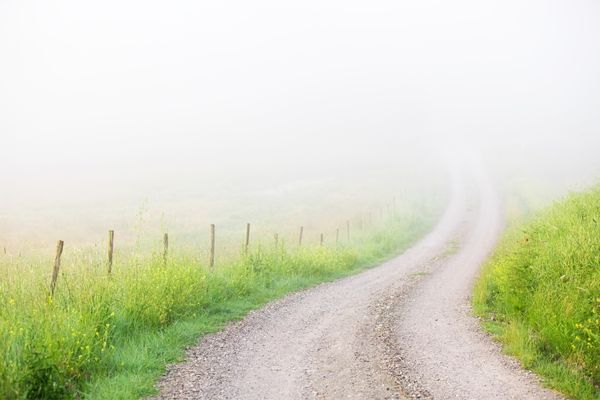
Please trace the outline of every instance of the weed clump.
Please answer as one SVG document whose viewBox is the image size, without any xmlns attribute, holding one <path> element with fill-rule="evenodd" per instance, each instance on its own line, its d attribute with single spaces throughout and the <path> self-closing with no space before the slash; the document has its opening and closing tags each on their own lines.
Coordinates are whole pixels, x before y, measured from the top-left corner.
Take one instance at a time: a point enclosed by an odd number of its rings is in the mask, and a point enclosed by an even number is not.
<svg viewBox="0 0 600 400">
<path fill-rule="evenodd" d="M 546 376 L 549 384 L 577 398 L 586 399 L 600 399 L 600 188 L 585 193 L 573 195 L 546 211 L 520 229 L 513 229 L 507 236 L 497 252 L 486 267 L 476 287 L 474 299 L 476 310 L 490 321 L 497 322 L 492 327 L 506 344 L 508 351 L 519 356 L 526 366 L 532 368 Z"/>
</svg>

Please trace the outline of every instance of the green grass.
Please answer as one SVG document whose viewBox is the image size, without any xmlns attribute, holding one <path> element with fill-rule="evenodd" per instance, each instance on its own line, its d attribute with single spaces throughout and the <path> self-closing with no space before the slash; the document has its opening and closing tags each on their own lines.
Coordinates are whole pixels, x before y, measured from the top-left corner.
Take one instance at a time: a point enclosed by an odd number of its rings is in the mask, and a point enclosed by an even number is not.
<svg viewBox="0 0 600 400">
<path fill-rule="evenodd" d="M 8 258 L 0 259 L 2 277 L 0 288 L 0 399 L 52 399 L 75 398 L 104 399 L 133 399 L 154 393 L 154 385 L 167 364 L 181 359 L 184 349 L 203 334 L 217 330 L 228 321 L 240 318 L 249 311 L 292 291 L 357 272 L 405 249 L 432 226 L 441 207 L 438 201 L 421 200 L 398 210 L 396 216 L 353 235 L 353 239 L 338 246 L 305 246 L 301 248 L 285 246 L 256 246 L 246 255 L 232 259 L 210 271 L 196 259 L 182 252 L 170 255 L 166 267 L 159 254 L 146 258 L 135 256 L 115 266 L 113 276 L 106 276 L 105 268 L 92 251 L 72 251 L 67 267 L 60 277 L 54 299 L 48 293 L 48 260 L 34 259 L 16 262 Z"/>
<path fill-rule="evenodd" d="M 522 225 L 514 227 L 509 231 L 493 257 L 485 267 L 475 288 L 473 300 L 476 312 L 486 320 L 486 326 L 503 344 L 508 353 L 517 356 L 525 367 L 534 370 L 542 376 L 546 384 L 576 399 L 600 399 L 600 187 L 584 193 L 574 194 Z"/>
</svg>

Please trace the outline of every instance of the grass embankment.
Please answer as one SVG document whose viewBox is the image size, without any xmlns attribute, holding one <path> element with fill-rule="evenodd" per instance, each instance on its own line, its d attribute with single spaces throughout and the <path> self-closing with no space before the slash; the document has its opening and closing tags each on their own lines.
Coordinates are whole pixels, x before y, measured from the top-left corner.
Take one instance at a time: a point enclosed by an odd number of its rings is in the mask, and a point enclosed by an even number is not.
<svg viewBox="0 0 600 400">
<path fill-rule="evenodd" d="M 104 268 L 83 252 L 78 262 L 79 272 L 61 275 L 54 299 L 48 295 L 48 262 L 16 267 L 5 260 L 2 270 L 7 273 L 0 286 L 0 399 L 61 399 L 65 398 L 130 399 L 152 394 L 155 381 L 164 370 L 165 365 L 182 357 L 183 349 L 201 335 L 219 329 L 226 321 L 238 318 L 268 301 L 293 291 L 355 272 L 405 249 L 432 226 L 440 208 L 437 202 L 421 201 L 419 205 L 408 205 L 393 218 L 366 229 L 349 242 L 344 241 L 338 246 L 277 247 L 273 245 L 253 248 L 247 255 L 211 271 L 182 254 L 170 255 L 166 267 L 159 255 L 142 263 L 136 256 L 129 265 L 117 267 L 111 277 L 106 276 Z"/>
<path fill-rule="evenodd" d="M 518 357 L 524 365 L 540 374 L 548 385 L 576 399 L 600 399 L 600 187 L 585 193 L 572 195 L 523 225 L 511 229 L 482 273 L 474 292 L 474 305 L 477 312 L 485 318 L 487 327 L 502 341 L 507 352 Z"/>
</svg>

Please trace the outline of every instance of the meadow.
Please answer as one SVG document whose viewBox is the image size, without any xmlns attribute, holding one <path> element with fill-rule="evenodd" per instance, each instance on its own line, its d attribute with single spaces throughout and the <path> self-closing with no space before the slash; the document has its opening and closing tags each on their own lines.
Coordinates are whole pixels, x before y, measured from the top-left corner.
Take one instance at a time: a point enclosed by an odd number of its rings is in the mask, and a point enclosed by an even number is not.
<svg viewBox="0 0 600 400">
<path fill-rule="evenodd" d="M 184 349 L 203 334 L 217 330 L 226 322 L 237 318 L 271 300 L 293 291 L 360 271 L 402 251 L 429 230 L 443 208 L 444 196 L 438 181 L 405 180 L 397 199 L 390 196 L 394 189 L 374 179 L 360 183 L 365 190 L 356 195 L 357 185 L 331 181 L 331 191 L 322 191 L 322 186 L 308 190 L 305 184 L 299 186 L 302 196 L 292 189 L 283 202 L 281 191 L 260 191 L 261 202 L 274 197 L 286 206 L 264 207 L 261 213 L 252 202 L 239 201 L 239 196 L 230 195 L 226 198 L 231 210 L 240 204 L 234 218 L 225 216 L 217 220 L 217 256 L 214 268 L 208 266 L 208 226 L 202 229 L 189 223 L 171 226 L 169 248 L 165 262 L 161 240 L 166 225 L 159 213 L 141 209 L 129 231 L 116 230 L 114 262 L 111 274 L 107 273 L 106 239 L 87 245 L 81 240 L 66 240 L 55 294 L 49 290 L 54 253 L 52 240 L 10 248 L 0 256 L 0 398 L 13 399 L 135 399 L 155 393 L 154 385 L 167 364 L 180 359 Z M 254 215 L 249 249 L 244 249 L 244 217 Z M 64 232 L 74 238 L 81 237 L 81 228 L 68 225 Z M 299 244 L 300 221 L 305 221 L 303 243 Z"/>
<path fill-rule="evenodd" d="M 542 376 L 546 384 L 576 399 L 600 399 L 600 188 L 570 195 L 544 210 L 533 213 L 513 212 L 529 202 L 522 199 L 515 201 L 509 212 L 513 217 L 508 230 L 498 249 L 484 268 L 475 289 L 473 299 L 475 310 L 485 320 L 485 325 L 504 345 L 505 350 L 518 358 L 525 367 L 533 370 Z"/>
</svg>

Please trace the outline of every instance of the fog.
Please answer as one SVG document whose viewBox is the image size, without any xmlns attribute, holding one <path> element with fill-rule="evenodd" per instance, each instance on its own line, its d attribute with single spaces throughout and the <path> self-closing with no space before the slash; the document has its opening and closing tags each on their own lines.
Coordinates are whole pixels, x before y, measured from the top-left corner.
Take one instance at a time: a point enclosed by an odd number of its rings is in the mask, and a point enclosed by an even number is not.
<svg viewBox="0 0 600 400">
<path fill-rule="evenodd" d="M 522 176 L 558 194 L 596 182 L 600 167 L 600 4 L 596 1 L 349 1 L 327 0 L 295 2 L 267 1 L 117 1 L 87 2 L 71 0 L 34 1 L 0 0 L 0 236 L 25 238 L 44 228 L 61 233 L 61 216 L 70 215 L 68 223 L 87 222 L 100 232 L 146 203 L 171 216 L 189 197 L 195 207 L 180 208 L 193 213 L 208 207 L 191 194 L 210 193 L 214 204 L 224 196 L 311 182 L 334 181 L 352 176 L 366 181 L 388 169 L 392 181 L 397 167 L 418 175 L 436 164 L 440 150 L 465 147 L 480 152 L 500 181 Z M 317 192 L 331 187 L 316 184 Z"/>
</svg>

